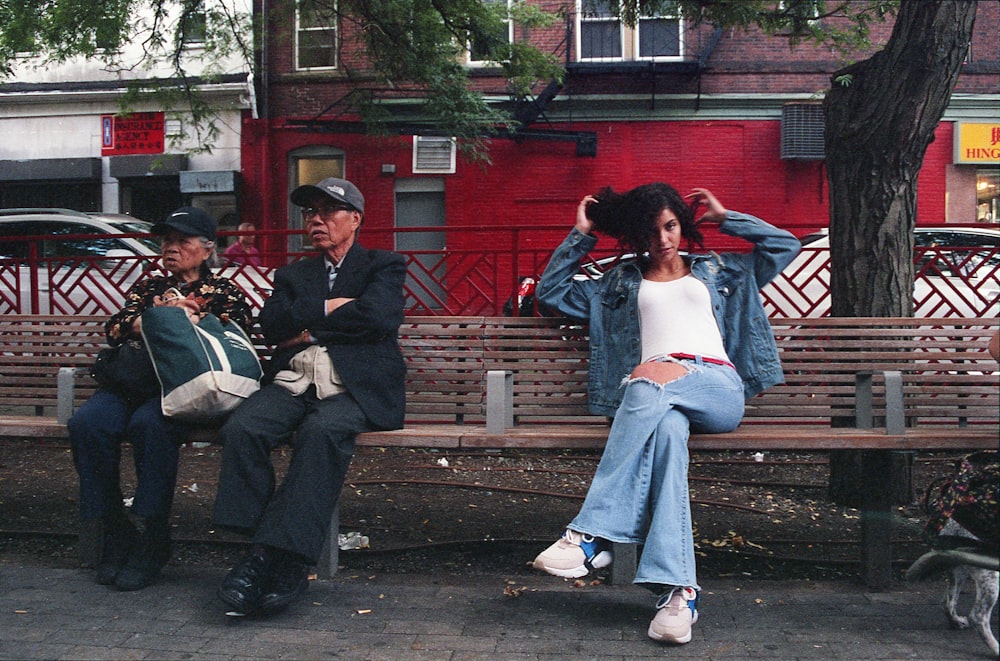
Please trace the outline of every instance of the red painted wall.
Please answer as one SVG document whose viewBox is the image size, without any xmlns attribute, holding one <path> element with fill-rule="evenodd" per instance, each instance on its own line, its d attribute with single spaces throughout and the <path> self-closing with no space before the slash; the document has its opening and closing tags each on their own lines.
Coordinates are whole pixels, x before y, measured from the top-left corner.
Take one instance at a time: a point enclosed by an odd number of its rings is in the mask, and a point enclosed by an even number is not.
<svg viewBox="0 0 1000 661">
<path fill-rule="evenodd" d="M 651 181 L 666 181 L 684 192 L 695 186 L 709 187 L 727 207 L 756 215 L 801 235 L 828 225 L 828 187 L 822 161 L 780 160 L 780 121 L 729 121 L 622 122 L 558 125 L 559 129 L 593 131 L 599 136 L 597 157 L 577 157 L 573 142 L 495 140 L 490 150 L 492 166 L 466 162 L 460 157 L 455 175 L 432 175 L 445 179 L 447 223 L 451 226 L 472 225 L 490 228 L 554 226 L 571 227 L 575 206 L 581 197 L 608 185 L 620 190 Z M 288 152 L 307 145 L 327 145 L 345 150 L 346 177 L 355 182 L 366 196 L 366 229 L 393 228 L 395 178 L 411 177 L 412 144 L 409 137 L 376 139 L 354 134 L 323 134 L 283 128 L 284 121 L 273 120 L 269 137 L 264 122 L 247 120 L 244 127 L 243 188 L 246 218 L 263 228 L 278 229 L 288 227 Z M 929 148 L 918 183 L 918 224 L 944 223 L 946 167 L 952 160 L 952 124 L 943 122 Z M 709 247 L 730 248 L 737 246 L 725 237 L 713 237 Z M 395 164 L 396 175 L 382 175 L 382 164 Z M 368 242 L 387 243 L 389 238 L 372 235 Z"/>
</svg>

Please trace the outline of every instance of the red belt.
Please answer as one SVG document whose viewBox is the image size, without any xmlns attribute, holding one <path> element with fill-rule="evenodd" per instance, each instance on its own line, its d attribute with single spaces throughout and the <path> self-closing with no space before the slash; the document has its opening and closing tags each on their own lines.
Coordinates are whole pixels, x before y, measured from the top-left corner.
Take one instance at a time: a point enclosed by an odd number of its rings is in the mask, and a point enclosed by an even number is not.
<svg viewBox="0 0 1000 661">
<path fill-rule="evenodd" d="M 727 366 L 735 370 L 736 368 L 731 362 L 707 356 L 700 356 L 701 360 L 705 363 Z M 674 359 L 685 360 L 692 360 L 696 361 L 699 357 L 693 354 L 679 353 L 673 353 L 668 355 Z"/>
</svg>

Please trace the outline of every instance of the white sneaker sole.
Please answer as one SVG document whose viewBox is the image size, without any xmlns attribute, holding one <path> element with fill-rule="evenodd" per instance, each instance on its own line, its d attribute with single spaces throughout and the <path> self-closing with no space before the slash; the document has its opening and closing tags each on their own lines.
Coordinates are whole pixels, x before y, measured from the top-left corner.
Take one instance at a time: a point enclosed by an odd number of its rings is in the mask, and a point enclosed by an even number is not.
<svg viewBox="0 0 1000 661">
<path fill-rule="evenodd" d="M 684 636 L 678 637 L 667 634 L 662 634 L 654 630 L 652 621 L 647 631 L 648 637 L 656 641 L 671 644 L 685 644 L 691 641 L 692 637 L 693 625 L 698 621 L 697 611 L 694 612 L 691 624 Z"/>
<path fill-rule="evenodd" d="M 647 632 L 648 637 L 658 642 L 673 644 L 687 644 L 692 638 L 692 632 L 690 629 L 686 635 L 679 638 L 667 635 L 661 635 L 654 631 L 652 627 L 650 627 Z"/>
<path fill-rule="evenodd" d="M 564 578 L 581 578 L 589 574 L 591 570 L 587 566 L 582 564 L 574 568 L 563 569 L 547 566 L 542 558 L 538 556 L 532 564 L 533 568 L 543 571 L 551 575 Z M 607 567 L 612 563 L 613 557 L 611 553 L 607 551 L 600 551 L 594 558 L 591 564 L 596 569 Z"/>
</svg>

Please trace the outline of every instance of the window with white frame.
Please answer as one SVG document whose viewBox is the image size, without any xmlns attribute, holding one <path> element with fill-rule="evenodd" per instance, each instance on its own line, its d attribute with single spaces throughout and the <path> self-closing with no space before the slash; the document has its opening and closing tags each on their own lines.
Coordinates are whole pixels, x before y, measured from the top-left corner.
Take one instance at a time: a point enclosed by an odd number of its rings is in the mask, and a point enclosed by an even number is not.
<svg viewBox="0 0 1000 661">
<path fill-rule="evenodd" d="M 498 40 L 509 44 L 513 43 L 514 33 L 514 29 L 513 22 L 510 17 L 510 8 L 513 3 L 521 0 L 482 0 L 483 4 L 490 5 L 498 5 L 505 9 L 505 15 L 501 32 L 495 35 Z M 480 41 L 473 40 L 468 46 L 468 64 L 471 66 L 486 66 L 494 62 L 487 57 L 488 49 L 486 44 Z"/>
<path fill-rule="evenodd" d="M 821 6 L 819 0 L 797 0 L 791 1 L 779 0 L 775 10 L 780 14 L 784 14 L 790 20 L 785 29 L 779 30 L 777 34 L 785 36 L 806 34 L 820 23 Z"/>
<path fill-rule="evenodd" d="M 296 15 L 296 70 L 327 69 L 337 68 L 337 0 L 301 0 L 298 4 Z"/>
<path fill-rule="evenodd" d="M 179 24 L 180 40 L 186 46 L 202 45 L 205 41 L 206 31 L 206 16 L 204 2 L 196 2 L 185 6 L 183 9 Z"/>
<path fill-rule="evenodd" d="M 619 0 L 577 0 L 577 52 L 579 61 L 591 61 L 672 60 L 680 59 L 684 53 L 680 17 L 652 12 L 639 15 L 636 27 L 625 26 L 615 11 Z"/>
</svg>

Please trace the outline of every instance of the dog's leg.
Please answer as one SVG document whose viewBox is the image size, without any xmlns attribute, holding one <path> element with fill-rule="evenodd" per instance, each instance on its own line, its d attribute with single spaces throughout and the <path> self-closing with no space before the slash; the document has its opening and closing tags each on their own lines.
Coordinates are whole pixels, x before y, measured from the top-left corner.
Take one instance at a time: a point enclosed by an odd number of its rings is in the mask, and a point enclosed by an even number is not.
<svg viewBox="0 0 1000 661">
<path fill-rule="evenodd" d="M 998 590 L 1000 590 L 1000 574 L 994 571 L 979 569 L 972 569 L 969 573 L 971 578 L 974 582 L 976 590 L 975 601 L 970 611 L 968 620 L 977 631 L 994 656 L 1000 655 L 1000 647 L 996 638 L 992 632 L 990 623 L 993 610 L 998 600 Z"/>
<path fill-rule="evenodd" d="M 947 574 L 947 588 L 945 594 L 945 610 L 950 623 L 951 627 L 957 629 L 963 629 L 968 628 L 969 623 L 967 618 L 958 614 L 957 607 L 963 586 L 968 578 L 968 570 L 963 566 L 958 566 L 951 569 Z"/>
</svg>

